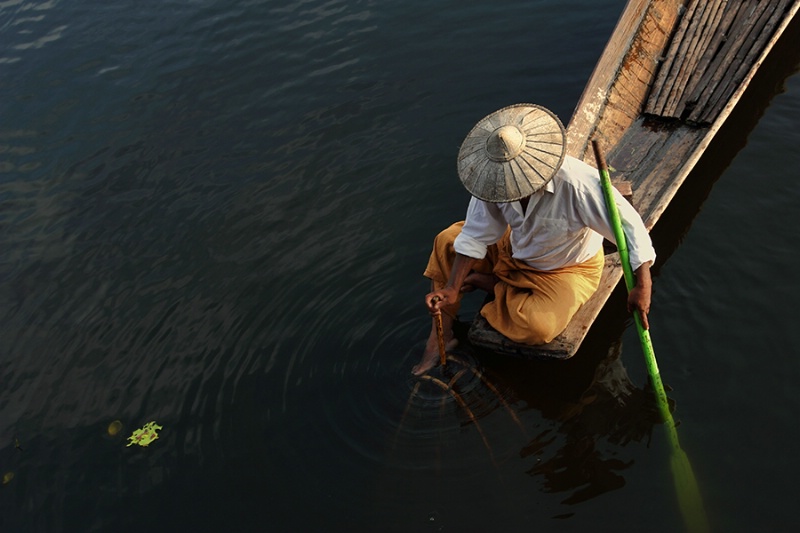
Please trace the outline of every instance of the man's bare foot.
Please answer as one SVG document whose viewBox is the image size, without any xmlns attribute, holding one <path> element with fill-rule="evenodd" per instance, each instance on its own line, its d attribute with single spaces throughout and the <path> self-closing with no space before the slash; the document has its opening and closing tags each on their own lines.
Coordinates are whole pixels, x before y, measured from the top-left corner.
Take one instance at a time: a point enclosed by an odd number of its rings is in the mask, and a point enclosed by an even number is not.
<svg viewBox="0 0 800 533">
<path fill-rule="evenodd" d="M 466 276 L 462 290 L 464 292 L 468 292 L 475 289 L 479 289 L 487 292 L 488 293 L 492 293 L 494 289 L 494 285 L 499 281 L 493 274 L 487 274 L 475 272 L 472 272 Z M 463 289 L 468 287 L 468 290 Z"/>
<path fill-rule="evenodd" d="M 430 339 L 429 339 L 421 360 L 418 364 L 413 367 L 411 371 L 414 376 L 419 376 L 423 375 L 440 363 L 440 356 L 438 348 L 438 340 L 434 339 L 434 343 L 432 347 Z M 447 351 L 451 350 L 457 346 L 459 340 L 452 338 L 445 343 L 445 350 Z"/>
<path fill-rule="evenodd" d="M 412 368 L 411 373 L 415 376 L 420 376 L 426 373 L 433 368 L 439 363 L 440 356 L 438 350 L 430 351 L 426 349 L 420 362 Z"/>
</svg>

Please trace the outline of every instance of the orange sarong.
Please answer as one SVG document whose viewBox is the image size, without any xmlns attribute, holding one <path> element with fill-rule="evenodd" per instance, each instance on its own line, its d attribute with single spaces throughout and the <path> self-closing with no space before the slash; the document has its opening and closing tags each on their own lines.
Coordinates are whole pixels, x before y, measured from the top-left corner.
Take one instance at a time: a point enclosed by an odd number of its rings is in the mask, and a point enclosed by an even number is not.
<svg viewBox="0 0 800 533">
<path fill-rule="evenodd" d="M 602 248 L 592 259 L 580 264 L 547 271 L 534 269 L 524 262 L 511 257 L 510 228 L 498 243 L 489 247 L 485 258 L 477 261 L 472 270 L 482 273 L 493 273 L 501 280 L 494 286 L 494 299 L 486 303 L 480 311 L 492 327 L 512 341 L 531 345 L 548 343 L 565 329 L 574 314 L 596 290 L 600 282 L 604 261 Z M 433 281 L 434 289 L 441 289 L 449 278 L 455 256 L 453 244 L 463 225 L 463 221 L 452 225 L 437 236 L 424 275 Z M 445 309 L 454 314 L 458 309 L 458 303 Z"/>
</svg>

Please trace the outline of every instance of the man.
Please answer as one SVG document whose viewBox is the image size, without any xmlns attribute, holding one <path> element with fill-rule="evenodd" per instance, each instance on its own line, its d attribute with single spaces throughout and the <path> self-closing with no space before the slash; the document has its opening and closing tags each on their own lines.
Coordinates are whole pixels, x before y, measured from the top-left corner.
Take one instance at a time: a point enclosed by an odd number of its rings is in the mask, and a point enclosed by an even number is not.
<svg viewBox="0 0 800 533">
<path fill-rule="evenodd" d="M 492 327 L 513 341 L 532 345 L 548 343 L 565 328 L 576 311 L 597 290 L 603 267 L 602 238 L 615 242 L 597 170 L 584 162 L 566 155 L 565 131 L 559 119 L 548 110 L 534 104 L 517 104 L 499 110 L 480 121 L 467 136 L 460 149 L 458 159 L 459 178 L 472 196 L 464 221 L 452 225 L 436 237 L 425 275 L 432 280 L 432 290 L 424 300 L 433 317 L 441 313 L 446 346 L 450 349 L 455 343 L 452 326 L 463 293 L 482 288 L 494 296 L 480 311 Z M 636 276 L 636 285 L 628 296 L 628 309 L 640 312 L 646 329 L 651 297 L 650 267 L 656 255 L 641 217 L 616 189 L 615 195 L 628 245 L 631 264 Z M 439 360 L 437 331 L 434 322 L 420 363 L 411 369 L 418 377 L 433 368 Z"/>
</svg>

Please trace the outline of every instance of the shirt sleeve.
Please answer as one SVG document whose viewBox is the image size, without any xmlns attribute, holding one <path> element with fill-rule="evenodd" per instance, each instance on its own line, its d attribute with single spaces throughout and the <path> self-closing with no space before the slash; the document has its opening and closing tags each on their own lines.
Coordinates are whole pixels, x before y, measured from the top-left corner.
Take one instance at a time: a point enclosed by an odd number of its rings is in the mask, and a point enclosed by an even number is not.
<svg viewBox="0 0 800 533">
<path fill-rule="evenodd" d="M 494 204 L 472 197 L 468 207 L 464 225 L 461 232 L 455 240 L 454 245 L 455 251 L 463 255 L 477 259 L 483 259 L 486 255 L 488 246 L 496 243 L 502 238 L 507 228 L 507 224 L 503 218 L 501 212 Z"/>
<path fill-rule="evenodd" d="M 644 263 L 648 262 L 655 263 L 656 254 L 650 236 L 639 214 L 617 189 L 612 187 L 613 194 L 617 205 L 627 245 L 632 271 L 636 270 Z M 581 204 L 585 207 L 583 211 L 584 223 L 610 241 L 616 244 L 616 240 L 607 209 L 601 183 L 596 178 L 596 186 L 588 187 Z"/>
</svg>

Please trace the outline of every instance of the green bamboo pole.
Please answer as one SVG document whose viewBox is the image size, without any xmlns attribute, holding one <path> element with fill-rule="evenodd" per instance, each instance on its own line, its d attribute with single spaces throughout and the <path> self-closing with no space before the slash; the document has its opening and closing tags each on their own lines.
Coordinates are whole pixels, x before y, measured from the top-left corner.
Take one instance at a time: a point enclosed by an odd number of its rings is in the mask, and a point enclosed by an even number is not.
<svg viewBox="0 0 800 533">
<path fill-rule="evenodd" d="M 698 486 L 688 457 L 680 446 L 676 426 L 670 410 L 667 397 L 659 371 L 649 331 L 645 329 L 639 312 L 634 312 L 634 319 L 644 356 L 649 377 L 656 397 L 658 408 L 667 431 L 667 437 L 672 451 L 670 464 L 679 504 L 687 529 L 691 533 L 709 532 L 709 527 Z M 631 268 L 627 243 L 613 191 L 605 158 L 596 140 L 591 140 L 609 215 L 616 240 L 626 286 L 629 292 L 635 285 L 634 273 Z"/>
</svg>

